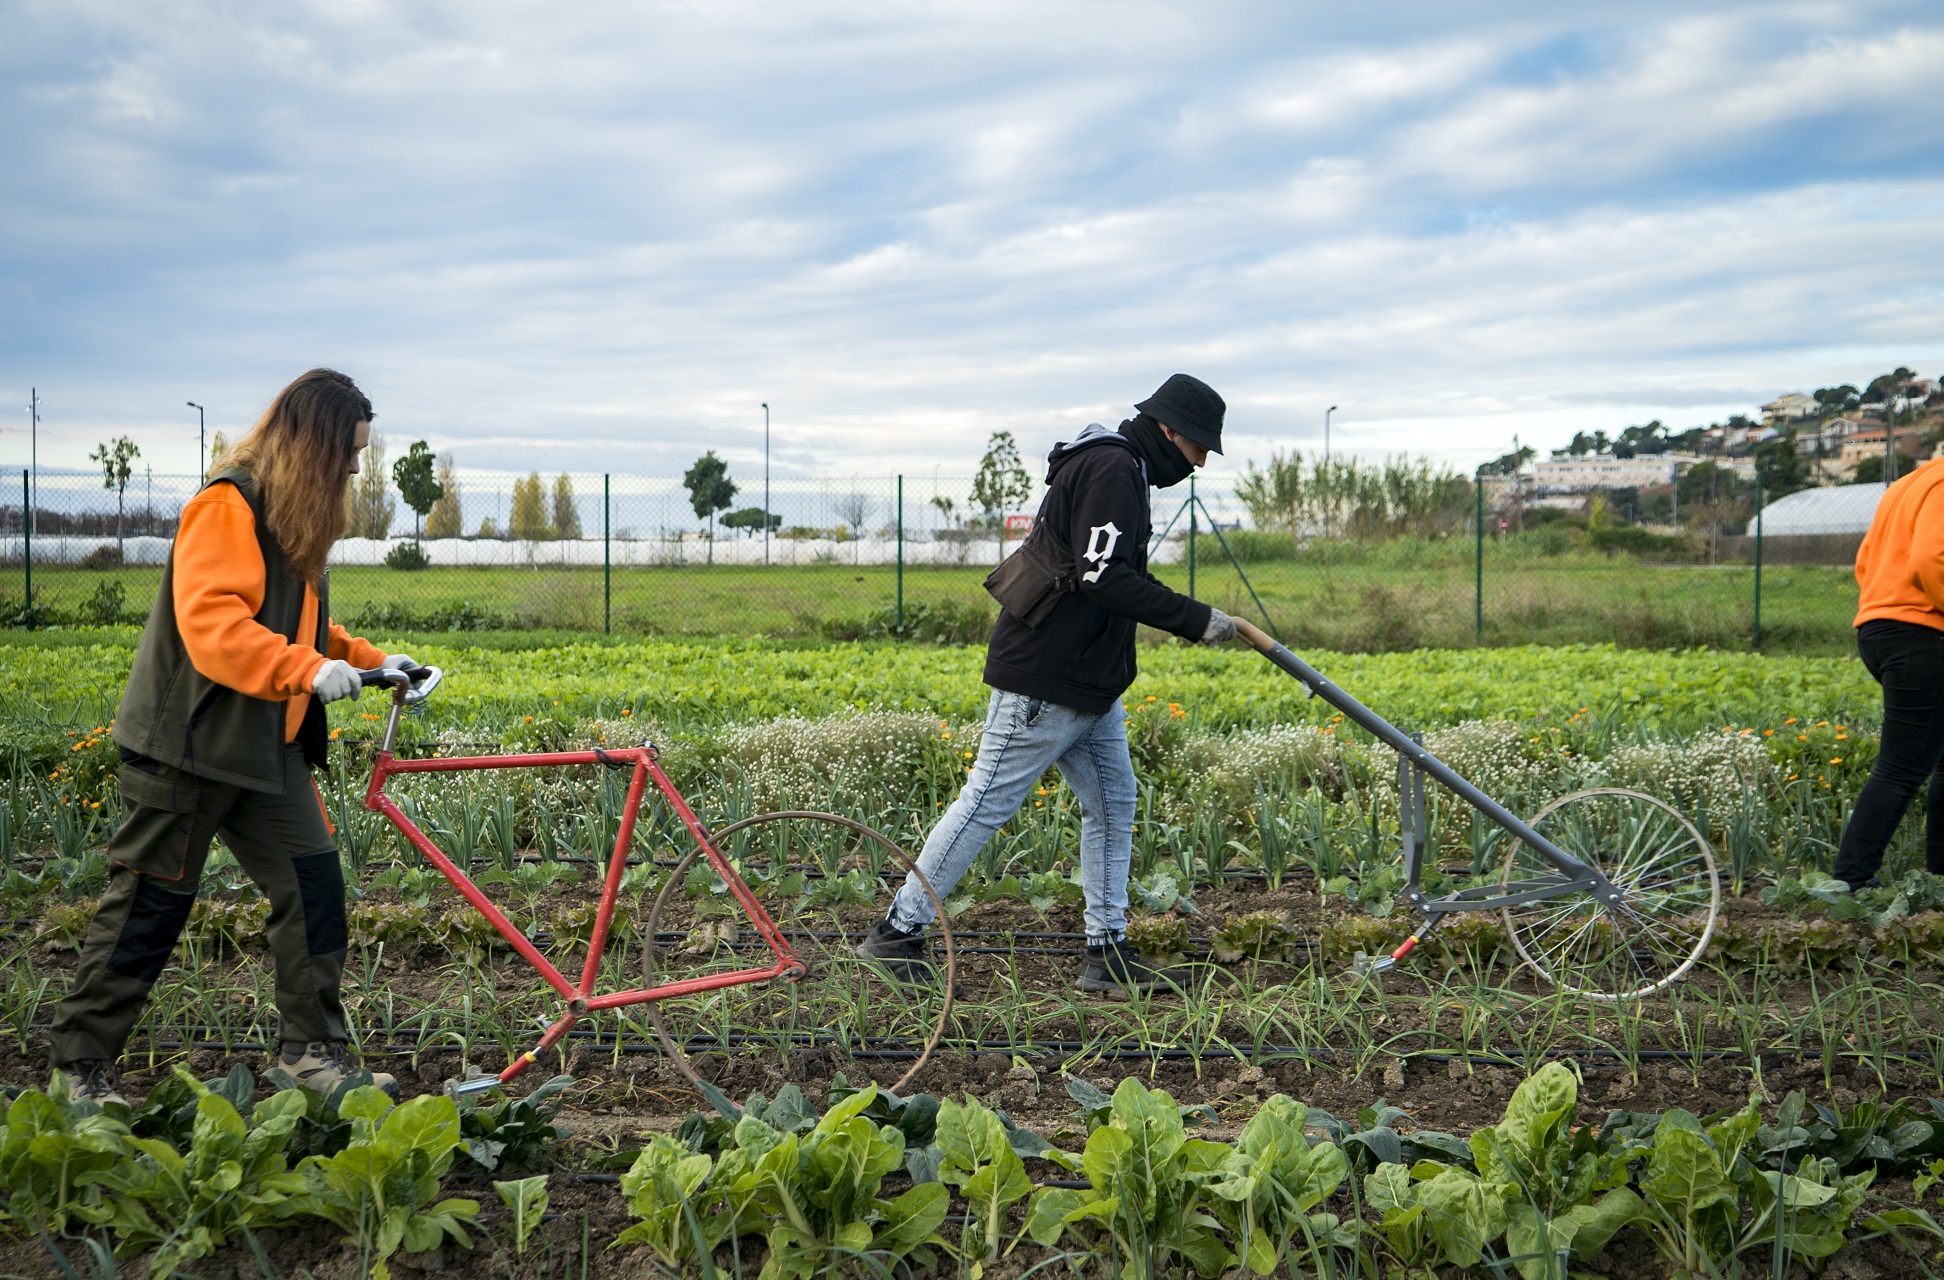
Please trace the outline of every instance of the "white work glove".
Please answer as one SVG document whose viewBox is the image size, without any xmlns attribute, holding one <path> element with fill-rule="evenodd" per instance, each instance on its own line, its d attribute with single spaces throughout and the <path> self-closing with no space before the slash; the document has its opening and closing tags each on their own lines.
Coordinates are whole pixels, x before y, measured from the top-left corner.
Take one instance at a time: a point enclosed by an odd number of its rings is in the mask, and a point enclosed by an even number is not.
<svg viewBox="0 0 1944 1280">
<path fill-rule="evenodd" d="M 312 680 L 312 691 L 322 704 L 326 704 L 346 698 L 356 698 L 362 693 L 362 685 L 358 671 L 343 660 L 326 660 L 318 669 Z"/>
<path fill-rule="evenodd" d="M 1219 609 L 1211 609 L 1211 616 L 1201 639 L 1202 643 L 1211 645 L 1224 643 L 1233 640 L 1238 633 L 1234 619 Z"/>
<path fill-rule="evenodd" d="M 419 666 L 412 657 L 402 654 L 390 654 L 385 656 L 381 665 L 384 670 L 402 670 Z"/>
</svg>

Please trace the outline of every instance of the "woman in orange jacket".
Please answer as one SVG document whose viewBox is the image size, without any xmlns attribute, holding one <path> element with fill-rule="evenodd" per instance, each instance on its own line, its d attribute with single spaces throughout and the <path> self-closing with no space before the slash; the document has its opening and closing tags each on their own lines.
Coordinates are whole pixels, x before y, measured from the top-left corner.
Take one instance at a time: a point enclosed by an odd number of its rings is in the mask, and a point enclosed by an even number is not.
<svg viewBox="0 0 1944 1280">
<path fill-rule="evenodd" d="M 343 876 L 333 833 L 309 769 L 323 763 L 327 739 L 322 704 L 361 692 L 356 668 L 412 666 L 406 655 L 389 656 L 329 621 L 325 557 L 345 527 L 347 488 L 370 434 L 371 405 L 349 377 L 316 368 L 285 387 L 230 460 L 181 511 L 175 542 L 114 723 L 125 815 L 109 844 L 110 881 L 82 945 L 75 985 L 57 1011 L 52 1030 L 54 1065 L 64 1070 L 73 1096 L 121 1103 L 117 1061 L 190 913 L 211 839 L 217 833 L 267 897 L 282 1050 L 275 1063 L 305 1087 L 326 1094 L 361 1069 L 349 1051 L 340 987 L 347 942 Z M 393 1077 L 380 1074 L 373 1082 L 395 1092 Z"/>
<path fill-rule="evenodd" d="M 1930 778 L 1926 836 L 1926 866 L 1931 873 L 1944 874 L 1944 638 L 1944 465 L 1930 462 L 1889 486 L 1855 560 L 1860 606 L 1855 622 L 1860 656 L 1883 690 L 1884 712 L 1878 758 L 1847 822 L 1832 875 L 1856 888 L 1874 884 L 1888 845 L 1918 789 Z"/>
</svg>

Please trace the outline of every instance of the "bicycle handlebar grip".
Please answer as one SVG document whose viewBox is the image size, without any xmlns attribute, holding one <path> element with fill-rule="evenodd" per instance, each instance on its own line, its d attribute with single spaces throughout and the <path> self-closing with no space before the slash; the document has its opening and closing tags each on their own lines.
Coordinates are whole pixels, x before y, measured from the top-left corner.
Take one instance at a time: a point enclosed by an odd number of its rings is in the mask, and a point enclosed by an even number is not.
<svg viewBox="0 0 1944 1280">
<path fill-rule="evenodd" d="M 374 687 L 394 684 L 393 675 L 403 676 L 410 684 L 420 683 L 432 674 L 433 668 L 425 666 L 419 666 L 408 668 L 394 668 L 360 669 L 358 673 L 362 687 Z"/>
<path fill-rule="evenodd" d="M 1239 617 L 1234 619 L 1238 633 L 1250 646 L 1263 653 L 1267 654 L 1275 648 L 1276 641 L 1247 620 Z"/>
</svg>

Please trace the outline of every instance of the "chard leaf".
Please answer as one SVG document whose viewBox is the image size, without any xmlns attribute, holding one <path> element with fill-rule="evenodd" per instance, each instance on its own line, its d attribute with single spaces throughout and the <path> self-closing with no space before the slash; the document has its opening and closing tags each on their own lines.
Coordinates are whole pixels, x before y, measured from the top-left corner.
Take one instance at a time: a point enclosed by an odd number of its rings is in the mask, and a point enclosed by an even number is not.
<svg viewBox="0 0 1944 1280">
<path fill-rule="evenodd" d="M 1453 1169 L 1415 1186 L 1415 1198 L 1425 1208 L 1427 1225 L 1445 1259 L 1459 1266 L 1474 1266 L 1482 1259 L 1484 1247 L 1504 1233 L 1508 1223 L 1503 1200 L 1477 1176 Z"/>
<path fill-rule="evenodd" d="M 1027 1215 L 1026 1232 L 1036 1243 L 1046 1248 L 1053 1247 L 1064 1232 L 1068 1221 L 1094 1193 L 1064 1188 L 1042 1188 L 1032 1196 Z"/>
<path fill-rule="evenodd" d="M 1611 1190 L 1594 1203 L 1575 1206 L 1567 1212 L 1578 1227 L 1573 1239 L 1574 1256 L 1581 1261 L 1586 1261 L 1600 1251 L 1621 1228 L 1642 1218 L 1646 1212 L 1645 1204 L 1637 1193 L 1627 1186 Z"/>
<path fill-rule="evenodd" d="M 883 1209 L 884 1218 L 871 1242 L 872 1248 L 891 1252 L 901 1258 L 934 1237 L 949 1208 L 949 1193 L 943 1185 L 934 1183 L 914 1187 L 889 1201 Z"/>
<path fill-rule="evenodd" d="M 1573 1249 L 1579 1223 L 1569 1215 L 1548 1219 L 1529 1203 L 1516 1202 L 1507 1206 L 1506 1247 L 1511 1261 L 1525 1280 L 1552 1280 L 1558 1273 L 1558 1254 Z"/>
</svg>

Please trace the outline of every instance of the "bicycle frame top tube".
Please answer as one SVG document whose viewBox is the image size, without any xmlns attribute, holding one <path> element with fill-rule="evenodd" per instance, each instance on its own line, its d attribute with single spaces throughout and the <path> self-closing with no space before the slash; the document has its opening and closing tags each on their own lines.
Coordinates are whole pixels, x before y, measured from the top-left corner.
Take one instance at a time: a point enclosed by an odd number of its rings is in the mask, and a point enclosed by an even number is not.
<svg viewBox="0 0 1944 1280">
<path fill-rule="evenodd" d="M 1485 816 L 1536 851 L 1562 874 L 1575 879 L 1593 878 L 1604 887 L 1604 877 L 1594 868 L 1564 851 L 1447 766 L 1424 747 L 1330 681 L 1286 647 L 1240 618 L 1236 627 L 1245 640 L 1277 666 L 1303 683 L 1312 696 L 1320 697 L 1404 757 Z"/>
</svg>

